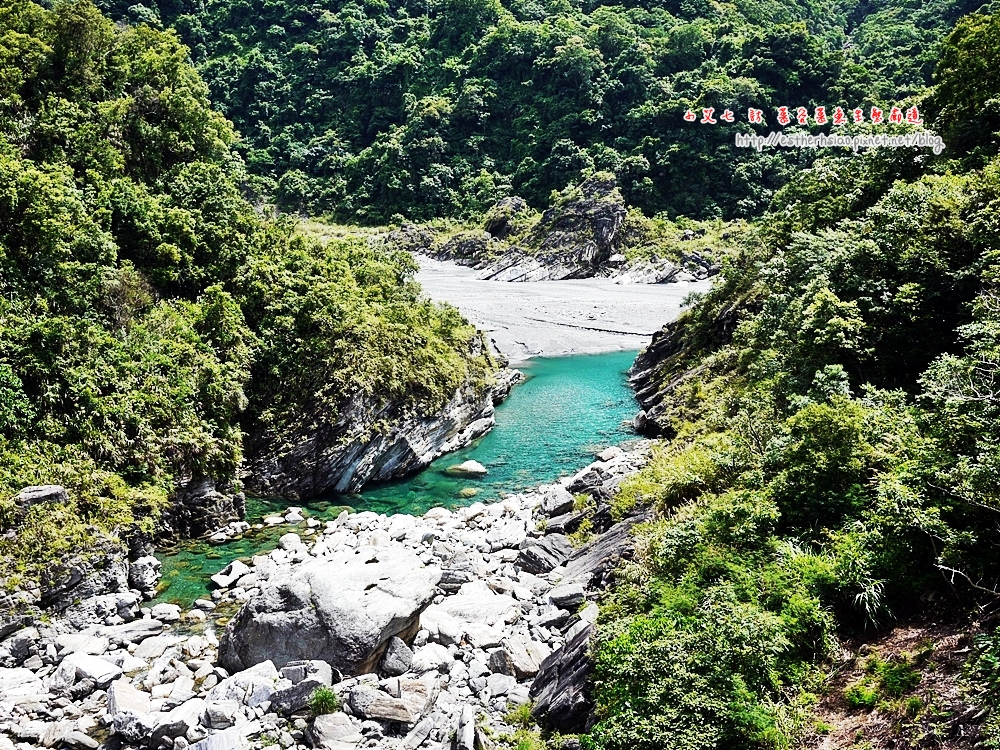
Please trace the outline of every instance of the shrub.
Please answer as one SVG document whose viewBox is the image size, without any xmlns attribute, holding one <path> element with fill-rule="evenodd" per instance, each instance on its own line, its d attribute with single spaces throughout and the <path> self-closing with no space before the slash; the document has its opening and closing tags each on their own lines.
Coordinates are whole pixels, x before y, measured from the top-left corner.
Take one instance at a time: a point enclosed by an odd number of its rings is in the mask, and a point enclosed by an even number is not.
<svg viewBox="0 0 1000 750">
<path fill-rule="evenodd" d="M 869 684 L 864 679 L 853 684 L 846 689 L 844 695 L 847 702 L 852 709 L 859 709 L 863 708 L 868 709 L 874 708 L 879 699 L 878 690 Z"/>
<path fill-rule="evenodd" d="M 309 700 L 309 709 L 313 716 L 318 716 L 338 712 L 341 708 L 341 702 L 337 695 L 330 687 L 323 686 L 316 689 Z"/>
<path fill-rule="evenodd" d="M 535 724 L 534 718 L 532 716 L 532 705 L 530 702 L 517 705 L 508 712 L 504 719 L 510 725 L 524 729 L 528 729 Z"/>
</svg>

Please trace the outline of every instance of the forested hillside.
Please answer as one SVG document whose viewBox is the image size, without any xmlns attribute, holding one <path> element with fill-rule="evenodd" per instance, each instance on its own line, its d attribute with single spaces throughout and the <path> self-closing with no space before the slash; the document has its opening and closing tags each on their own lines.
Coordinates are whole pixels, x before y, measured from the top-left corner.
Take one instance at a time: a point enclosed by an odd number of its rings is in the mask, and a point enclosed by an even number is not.
<svg viewBox="0 0 1000 750">
<path fill-rule="evenodd" d="M 208 92 L 174 35 L 145 26 L 117 27 L 86 0 L 62 3 L 50 11 L 34 3 L 11 0 L 0 7 L 0 462 L 0 576 L 10 587 L 43 571 L 101 530 L 126 537 L 141 530 L 150 534 L 170 500 L 197 491 L 222 507 L 188 512 L 176 530 L 200 533 L 212 522 L 232 517 L 246 426 L 280 435 L 304 422 L 336 423 L 346 397 L 364 395 L 381 405 L 392 399 L 410 409 L 437 410 L 464 382 L 480 382 L 493 363 L 475 351 L 474 329 L 455 312 L 419 298 L 410 256 L 373 249 L 358 239 L 319 244 L 297 233 L 292 224 L 260 217 L 240 192 L 246 177 L 230 124 L 209 106 Z M 14 496 L 22 487 L 36 484 L 63 484 L 70 496 L 37 505 Z"/>
<path fill-rule="evenodd" d="M 750 748 L 822 743 L 821 735 L 835 730 L 812 713 L 821 699 L 855 714 L 878 713 L 889 728 L 882 745 L 866 734 L 828 746 L 995 747 L 1000 735 L 996 696 L 999 638 L 995 628 L 1000 473 L 997 225 L 1000 207 L 1000 173 L 991 100 L 1000 92 L 995 68 L 1000 50 L 1000 16 L 973 15 L 961 21 L 945 45 L 929 103 L 955 150 L 923 174 L 908 174 L 913 155 L 880 151 L 841 161 L 824 158 L 781 191 L 741 251 L 725 265 L 719 284 L 685 315 L 662 332 L 637 362 L 636 382 L 654 431 L 669 438 L 647 470 L 629 482 L 617 501 L 619 514 L 650 506 L 658 518 L 638 531 L 638 554 L 606 605 L 596 659 L 597 745 L 607 748 Z M 965 630 L 982 621 L 985 632 L 969 639 L 963 696 L 974 707 L 963 716 L 945 709 L 951 699 L 933 688 L 945 656 L 930 642 L 910 652 L 862 657 L 861 676 L 831 696 L 830 666 L 846 638 L 871 639 L 897 624 L 958 621 Z"/>
<path fill-rule="evenodd" d="M 254 190 L 288 210 L 330 215 L 346 222 L 385 223 L 399 216 L 418 221 L 443 216 L 476 217 L 500 197 L 517 194 L 542 209 L 552 193 L 578 181 L 581 168 L 614 172 L 627 203 L 647 213 L 699 218 L 751 216 L 760 212 L 781 185 L 816 156 L 810 151 L 734 151 L 733 133 L 752 130 L 745 120 L 749 106 L 770 113 L 769 131 L 776 106 L 870 107 L 912 103 L 930 80 L 940 40 L 960 16 L 982 5 L 978 0 L 933 0 L 929 2 L 832 0 L 712 2 L 701 0 L 609 4 L 563 0 L 444 0 L 317 2 L 246 0 L 206 3 L 192 0 L 101 0 L 113 18 L 176 27 L 209 87 L 212 99 L 238 129 Z M 682 121 L 686 109 L 729 109 L 742 117 L 738 124 L 709 126 Z"/>
</svg>

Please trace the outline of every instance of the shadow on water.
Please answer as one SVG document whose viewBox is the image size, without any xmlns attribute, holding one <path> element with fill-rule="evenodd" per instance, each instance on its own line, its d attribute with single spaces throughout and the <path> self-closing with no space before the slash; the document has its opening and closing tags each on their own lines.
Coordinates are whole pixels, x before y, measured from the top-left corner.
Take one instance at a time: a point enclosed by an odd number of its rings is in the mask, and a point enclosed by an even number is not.
<svg viewBox="0 0 1000 750">
<path fill-rule="evenodd" d="M 289 506 L 302 507 L 306 515 L 320 520 L 334 519 L 346 506 L 358 511 L 422 514 L 435 506 L 456 507 L 477 501 L 490 502 L 508 493 L 520 491 L 570 475 L 591 461 L 596 450 L 628 440 L 633 434 L 623 423 L 631 420 L 638 408 L 624 374 L 635 359 L 635 351 L 533 359 L 518 365 L 527 377 L 497 409 L 497 425 L 490 433 L 466 448 L 438 459 L 422 472 L 407 479 L 368 487 L 359 495 L 322 497 L 308 502 L 296 502 L 247 498 L 247 521 L 256 525 L 267 515 L 283 514 Z M 157 600 L 188 606 L 196 598 L 209 596 L 209 577 L 237 558 L 247 559 L 275 548 L 279 536 L 292 530 L 304 535 L 310 531 L 303 522 L 295 528 L 285 525 L 252 530 L 242 538 L 217 546 L 198 540 L 158 554 L 163 563 L 163 582 Z M 447 474 L 446 468 L 470 459 L 483 463 L 489 473 L 479 480 Z"/>
</svg>

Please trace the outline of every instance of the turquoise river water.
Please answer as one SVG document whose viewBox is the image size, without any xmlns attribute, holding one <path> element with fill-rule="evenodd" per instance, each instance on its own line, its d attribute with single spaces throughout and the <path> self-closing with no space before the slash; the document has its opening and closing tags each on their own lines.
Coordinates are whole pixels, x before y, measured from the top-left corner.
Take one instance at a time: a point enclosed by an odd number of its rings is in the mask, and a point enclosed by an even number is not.
<svg viewBox="0 0 1000 750">
<path fill-rule="evenodd" d="M 626 424 L 638 409 L 625 375 L 637 353 L 632 351 L 602 354 L 530 359 L 517 366 L 527 377 L 496 410 L 496 426 L 487 435 L 466 448 L 440 458 L 419 474 L 404 480 L 368 487 L 359 495 L 326 497 L 303 503 L 247 499 L 247 520 L 252 524 L 293 504 L 319 520 L 334 518 L 346 507 L 383 513 L 423 513 L 435 506 L 453 507 L 479 501 L 489 502 L 507 493 L 520 491 L 576 472 L 593 459 L 594 451 L 628 440 L 632 434 Z M 217 546 L 195 541 L 158 554 L 163 563 L 163 582 L 156 601 L 170 601 L 185 606 L 209 593 L 209 577 L 233 560 L 273 549 L 279 536 L 290 531 L 287 525 L 255 530 L 240 539 Z M 481 462 L 489 471 L 482 479 L 459 478 L 445 472 L 448 467 L 469 459 Z M 477 490 L 475 497 L 461 497 L 461 491 L 471 488 Z"/>
</svg>

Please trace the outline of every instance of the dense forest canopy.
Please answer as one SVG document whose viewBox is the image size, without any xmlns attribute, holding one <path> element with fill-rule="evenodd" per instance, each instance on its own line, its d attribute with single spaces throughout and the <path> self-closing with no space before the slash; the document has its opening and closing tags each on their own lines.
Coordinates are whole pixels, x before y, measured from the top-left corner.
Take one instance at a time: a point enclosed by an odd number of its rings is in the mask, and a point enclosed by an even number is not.
<svg viewBox="0 0 1000 750">
<path fill-rule="evenodd" d="M 979 0 L 886 0 L 859 3 L 853 0 L 630 2 L 620 5 L 564 0 L 423 0 L 346 2 L 151 0 L 143 4 L 102 0 L 112 17 L 177 28 L 219 109 L 235 124 L 255 189 L 287 210 L 329 215 L 349 222 L 382 223 L 398 218 L 475 217 L 502 196 L 518 193 L 538 209 L 586 169 L 614 172 L 627 202 L 647 213 L 700 218 L 752 216 L 764 209 L 776 190 L 816 155 L 805 151 L 733 151 L 734 132 L 751 130 L 744 117 L 751 106 L 769 112 L 772 130 L 777 106 L 884 107 L 913 102 L 930 82 L 941 39 L 960 16 L 980 6 Z M 707 107 L 741 114 L 742 123 L 699 127 L 682 120 L 685 110 Z"/>
<path fill-rule="evenodd" d="M 980 14 L 961 19 L 944 44 L 926 100 L 937 130 L 949 135 L 949 150 L 937 161 L 912 152 L 879 150 L 846 159 L 822 157 L 781 190 L 712 289 L 639 361 L 659 386 L 660 429 L 667 438 L 649 467 L 629 482 L 617 499 L 618 514 L 651 507 L 656 518 L 638 530 L 638 553 L 604 607 L 596 659 L 597 722 L 592 739 L 601 748 L 756 748 L 818 743 L 825 727 L 812 711 L 829 690 L 828 666 L 845 638 L 870 638 L 894 625 L 969 616 L 992 624 L 972 642 L 963 689 L 984 715 L 977 746 L 995 747 L 1000 738 L 996 696 L 1000 634 L 992 630 L 1000 588 L 997 577 L 1000 503 L 1000 317 L 997 230 L 1000 189 L 995 127 L 1000 16 Z M 948 736 L 956 727 L 935 705 L 938 695 L 916 686 L 937 667 L 917 650 L 884 660 L 874 651 L 859 679 L 843 690 L 842 700 L 855 711 L 877 710 L 901 742 Z"/>
<path fill-rule="evenodd" d="M 247 424 L 279 431 L 298 419 L 306 401 L 334 422 L 343 399 L 361 392 L 431 409 L 441 406 L 464 381 L 491 367 L 470 350 L 474 332 L 455 311 L 422 299 L 412 277 L 416 266 L 407 254 L 376 248 L 357 238 L 321 244 L 300 234 L 291 222 L 262 218 L 241 193 L 246 177 L 231 125 L 209 104 L 208 92 L 174 34 L 144 25 L 117 26 L 86 0 L 60 3 L 51 11 L 29 1 L 0 2 L 0 439 L 0 529 L 14 531 L 0 539 L 0 575 L 12 586 L 11 567 L 29 575 L 89 537 L 88 525 L 125 534 L 137 523 L 147 531 L 178 487 L 206 477 L 233 492 Z M 12 498 L 21 486 L 62 483 L 71 491 L 68 505 L 21 508 Z"/>
</svg>

